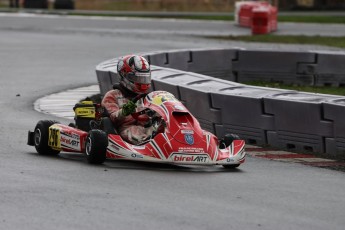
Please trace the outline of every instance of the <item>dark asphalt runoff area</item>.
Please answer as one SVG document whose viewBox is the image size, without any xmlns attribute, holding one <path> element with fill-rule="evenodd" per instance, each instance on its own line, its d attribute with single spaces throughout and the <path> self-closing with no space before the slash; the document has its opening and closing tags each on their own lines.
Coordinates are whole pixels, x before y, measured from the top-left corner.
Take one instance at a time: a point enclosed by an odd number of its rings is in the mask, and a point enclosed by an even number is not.
<svg viewBox="0 0 345 230">
<path fill-rule="evenodd" d="M 67 124 L 69 120 L 35 112 L 33 102 L 42 96 L 67 89 L 96 84 L 95 66 L 105 60 L 127 54 L 160 50 L 195 48 L 232 47 L 299 50 L 340 50 L 335 48 L 315 46 L 273 45 L 212 40 L 201 38 L 194 35 L 225 33 L 243 29 L 224 22 L 189 21 L 114 18 L 110 19 L 54 16 L 37 16 L 29 14 L 0 14 L 0 118 L 0 229 L 86 229 L 164 229 L 168 230 L 179 229 L 283 229 L 344 230 L 345 193 L 344 172 L 249 157 L 238 170 L 227 171 L 220 167 L 175 166 L 116 161 L 108 161 L 102 166 L 88 165 L 82 155 L 62 153 L 59 157 L 39 157 L 34 148 L 26 145 L 27 131 L 34 128 L 37 121 L 43 119 L 56 119 Z"/>
</svg>

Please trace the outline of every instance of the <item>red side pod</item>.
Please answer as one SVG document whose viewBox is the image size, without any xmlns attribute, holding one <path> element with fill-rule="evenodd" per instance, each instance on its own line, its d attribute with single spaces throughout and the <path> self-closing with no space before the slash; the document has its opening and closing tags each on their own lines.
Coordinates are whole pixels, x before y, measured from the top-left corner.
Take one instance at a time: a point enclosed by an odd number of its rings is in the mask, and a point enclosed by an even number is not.
<svg viewBox="0 0 345 230">
<path fill-rule="evenodd" d="M 234 140 L 233 143 L 234 148 L 233 150 L 233 154 L 234 156 L 241 152 L 243 150 L 244 150 L 245 145 L 245 141 L 243 140 Z"/>
<path fill-rule="evenodd" d="M 63 151 L 68 152 L 77 152 L 84 153 L 85 151 L 85 143 L 88 133 L 84 131 L 65 125 L 59 124 L 60 129 L 61 127 L 60 133 L 60 137 L 61 147 Z"/>
</svg>

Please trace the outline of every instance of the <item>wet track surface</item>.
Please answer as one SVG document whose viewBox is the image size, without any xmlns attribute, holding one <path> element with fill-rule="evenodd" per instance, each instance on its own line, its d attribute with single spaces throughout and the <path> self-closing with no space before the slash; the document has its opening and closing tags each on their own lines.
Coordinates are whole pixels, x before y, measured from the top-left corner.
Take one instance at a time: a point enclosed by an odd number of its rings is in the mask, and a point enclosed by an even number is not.
<svg viewBox="0 0 345 230">
<path fill-rule="evenodd" d="M 26 145 L 27 130 L 33 129 L 39 119 L 55 119 L 66 123 L 70 121 L 34 111 L 32 103 L 42 96 L 67 89 L 96 84 L 95 66 L 105 60 L 125 54 L 170 49 L 238 46 L 242 47 L 307 50 L 312 49 L 330 49 L 325 47 L 246 44 L 190 37 L 186 31 L 198 30 L 205 34 L 214 33 L 214 30 L 224 33 L 224 28 L 218 24 L 202 22 L 203 25 L 170 25 L 170 20 L 157 22 L 150 20 L 131 19 L 131 23 L 123 19 L 110 21 L 53 17 L 37 17 L 29 16 L 15 17 L 2 15 L 0 19 L 0 94 L 1 98 L 0 173 L 0 229 L 184 229 L 343 229 L 344 223 L 345 192 L 344 173 L 310 166 L 251 157 L 237 170 L 227 171 L 220 167 L 175 166 L 116 161 L 107 161 L 103 166 L 90 166 L 79 154 L 62 154 L 58 157 L 43 157 L 36 154 L 34 148 Z M 140 25 L 140 33 L 137 27 L 132 24 Z M 229 26 L 230 31 L 238 28 Z"/>
</svg>

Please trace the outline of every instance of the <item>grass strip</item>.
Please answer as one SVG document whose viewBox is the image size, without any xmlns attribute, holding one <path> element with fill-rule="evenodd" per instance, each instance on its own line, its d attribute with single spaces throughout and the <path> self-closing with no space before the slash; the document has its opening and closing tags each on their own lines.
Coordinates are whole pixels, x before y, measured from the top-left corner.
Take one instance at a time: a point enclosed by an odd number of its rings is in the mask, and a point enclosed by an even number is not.
<svg viewBox="0 0 345 230">
<path fill-rule="evenodd" d="M 234 21 L 233 13 L 229 13 L 229 15 L 170 15 L 168 11 L 166 16 L 161 14 L 155 15 L 132 15 L 134 14 L 125 15 L 121 14 L 121 15 L 112 14 L 110 13 L 106 15 L 102 14 L 98 14 L 95 12 L 94 16 L 115 16 L 138 17 L 161 18 L 183 19 L 198 20 L 207 20 L 230 21 Z M 282 22 L 303 23 L 311 23 L 334 24 L 345 24 L 345 16 L 326 16 L 328 15 L 322 16 L 312 16 L 314 15 L 308 16 L 299 15 L 293 16 L 287 15 L 278 16 L 278 22 Z M 75 13 L 71 12 L 70 15 L 80 15 L 78 16 L 87 15 L 91 14 Z"/>
<path fill-rule="evenodd" d="M 345 24 L 345 16 L 320 15 L 281 15 L 283 16 L 278 16 L 278 22 L 304 23 L 313 23 L 332 24 Z M 198 15 L 184 16 L 186 15 L 179 16 L 175 16 L 175 18 L 184 19 L 206 20 L 213 20 L 230 21 L 234 21 L 234 18 L 233 13 L 229 13 L 229 15 Z M 159 18 L 163 18 L 165 16 L 156 16 Z M 170 18 L 169 14 L 166 18 Z"/>
<path fill-rule="evenodd" d="M 345 37 L 318 36 L 293 35 L 284 35 L 264 34 L 266 35 L 244 36 L 212 36 L 207 38 L 213 38 L 225 40 L 240 41 L 252 42 L 271 43 L 296 44 L 307 45 L 319 45 L 335 47 L 341 48 L 345 48 Z"/>
<path fill-rule="evenodd" d="M 345 22 L 345 16 L 339 16 L 315 15 L 298 15 L 294 16 L 290 15 L 285 15 L 283 16 L 278 16 L 278 22 L 285 22 L 304 23 L 321 23 L 325 24 L 329 23 L 336 24 L 344 24 Z"/>
<path fill-rule="evenodd" d="M 302 86 L 290 84 L 277 83 L 273 82 L 255 81 L 251 81 L 249 82 L 245 82 L 245 84 L 256 86 L 266 87 L 283 89 L 300 91 L 314 93 L 327 94 L 345 96 L 345 87 L 325 86 Z"/>
<path fill-rule="evenodd" d="M 118 7 L 104 7 L 110 13 L 101 13 L 89 11 L 86 13 L 77 10 L 75 11 L 70 11 L 66 14 L 72 15 L 85 16 L 114 16 L 137 17 L 165 18 L 187 19 L 204 20 L 213 20 L 230 21 L 234 21 L 234 13 L 230 12 L 227 14 L 221 11 L 219 15 L 215 12 L 215 15 L 206 15 L 213 12 L 207 12 L 204 16 L 202 11 L 195 11 L 195 13 L 199 13 L 202 15 L 194 15 L 178 14 L 174 15 L 173 12 L 167 11 L 167 15 L 162 14 L 146 16 L 139 14 L 146 11 L 138 11 L 138 15 L 132 14 L 133 13 L 126 14 L 126 9 L 123 7 L 116 6 Z M 292 15 L 296 12 L 291 12 L 291 14 L 288 12 L 284 12 L 283 16 L 278 14 L 278 22 L 284 22 L 307 23 L 321 23 L 326 24 L 328 23 L 345 24 L 345 15 L 326 15 L 308 15 L 308 11 L 305 15 Z M 0 1 L 0 10 L 9 9 L 8 6 Z M 117 14 L 116 11 L 112 12 L 111 9 L 117 10 L 122 9 L 121 14 Z M 57 11 L 49 11 L 45 13 L 59 14 L 59 10 Z M 178 12 L 182 12 L 189 13 L 183 10 Z M 161 13 L 163 11 L 155 11 Z M 17 8 L 13 10 L 18 10 Z"/>
</svg>

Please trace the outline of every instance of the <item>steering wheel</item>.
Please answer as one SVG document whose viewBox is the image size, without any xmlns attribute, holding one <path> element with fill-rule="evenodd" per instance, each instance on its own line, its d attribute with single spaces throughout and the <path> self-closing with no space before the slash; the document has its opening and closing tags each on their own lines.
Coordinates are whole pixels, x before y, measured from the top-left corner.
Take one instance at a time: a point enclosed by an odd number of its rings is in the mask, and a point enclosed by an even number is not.
<svg viewBox="0 0 345 230">
<path fill-rule="evenodd" d="M 142 98 L 146 97 L 147 96 L 147 92 L 146 94 L 139 94 L 132 99 L 130 100 L 134 103 L 135 103 Z"/>
<path fill-rule="evenodd" d="M 148 108 L 146 108 L 142 110 L 141 111 L 132 113 L 131 115 L 134 119 L 139 120 L 139 116 L 145 114 L 149 117 L 151 118 L 151 116 L 152 118 L 155 112 L 152 109 Z"/>
<path fill-rule="evenodd" d="M 145 114 L 149 116 L 150 117 L 152 117 L 154 113 L 155 112 L 150 109 L 150 108 L 146 108 L 142 110 L 141 111 L 132 113 L 131 115 L 134 119 L 139 120 L 138 117 L 141 115 Z M 146 97 L 147 94 L 140 94 L 138 95 L 132 99 L 132 102 L 135 103 L 142 98 Z"/>
</svg>

